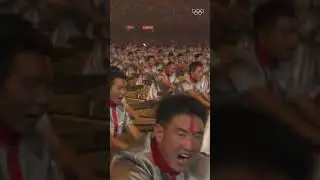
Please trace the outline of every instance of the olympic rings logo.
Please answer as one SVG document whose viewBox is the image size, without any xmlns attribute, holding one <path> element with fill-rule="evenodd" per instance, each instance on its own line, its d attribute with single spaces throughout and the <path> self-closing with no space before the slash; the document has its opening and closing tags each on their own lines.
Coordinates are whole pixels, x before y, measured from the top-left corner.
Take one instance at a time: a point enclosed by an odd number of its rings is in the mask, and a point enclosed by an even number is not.
<svg viewBox="0 0 320 180">
<path fill-rule="evenodd" d="M 192 14 L 196 16 L 203 15 L 205 13 L 204 9 L 192 9 Z"/>
</svg>

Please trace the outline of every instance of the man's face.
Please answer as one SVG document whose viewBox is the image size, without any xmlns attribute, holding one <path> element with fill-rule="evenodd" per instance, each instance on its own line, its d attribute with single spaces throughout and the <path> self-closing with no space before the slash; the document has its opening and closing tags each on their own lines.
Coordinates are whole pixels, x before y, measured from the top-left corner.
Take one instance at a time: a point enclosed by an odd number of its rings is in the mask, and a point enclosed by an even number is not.
<svg viewBox="0 0 320 180">
<path fill-rule="evenodd" d="M 137 58 L 141 57 L 141 55 L 142 55 L 140 51 L 136 51 L 136 54 L 135 54 Z"/>
<path fill-rule="evenodd" d="M 148 62 L 149 66 L 151 66 L 151 67 L 155 65 L 155 63 L 156 63 L 154 58 L 150 58 Z"/>
<path fill-rule="evenodd" d="M 176 71 L 176 65 L 174 64 L 172 64 L 167 67 L 167 72 L 169 76 L 173 75 Z"/>
<path fill-rule="evenodd" d="M 178 56 L 178 62 L 181 62 L 179 63 L 183 62 L 183 56 Z"/>
<path fill-rule="evenodd" d="M 125 95 L 126 91 L 126 83 L 124 79 L 119 78 L 115 78 L 112 85 L 110 89 L 110 100 L 114 102 L 115 103 L 120 103 L 123 99 Z"/>
<path fill-rule="evenodd" d="M 244 167 L 238 168 L 231 167 L 229 168 L 222 168 L 218 170 L 213 171 L 211 174 L 212 179 L 219 180 L 289 180 L 284 174 L 276 172 L 272 170 L 263 169 L 261 170 L 253 168 L 242 168 Z"/>
<path fill-rule="evenodd" d="M 129 54 L 128 57 L 129 60 L 133 60 L 134 58 L 133 54 Z"/>
<path fill-rule="evenodd" d="M 33 132 L 41 116 L 48 110 L 53 92 L 52 89 L 53 73 L 50 59 L 43 55 L 33 52 L 26 53 L 20 53 L 14 57 L 14 63 L 10 75 L 6 78 L 3 86 L 1 89 L 1 93 L 0 97 L 3 111 L 1 115 L 5 122 L 15 130 L 19 132 Z"/>
<path fill-rule="evenodd" d="M 200 152 L 201 145 L 202 141 L 203 133 L 204 126 L 200 118 L 184 114 L 182 114 L 174 117 L 168 125 L 164 127 L 159 125 L 157 125 L 155 129 L 156 139 L 159 144 L 159 148 L 169 166 L 176 171 L 179 172 L 183 171 L 192 161 L 192 157 Z"/>
<path fill-rule="evenodd" d="M 269 49 L 272 56 L 283 60 L 287 60 L 291 58 L 294 53 L 296 47 L 298 42 L 298 30 L 297 23 L 296 19 L 287 17 L 280 17 L 272 29 L 266 31 L 265 36 L 264 38 L 268 49 Z"/>
<path fill-rule="evenodd" d="M 204 67 L 200 66 L 196 68 L 195 71 L 191 72 L 191 76 L 196 80 L 199 81 L 203 75 L 203 68 Z"/>
</svg>

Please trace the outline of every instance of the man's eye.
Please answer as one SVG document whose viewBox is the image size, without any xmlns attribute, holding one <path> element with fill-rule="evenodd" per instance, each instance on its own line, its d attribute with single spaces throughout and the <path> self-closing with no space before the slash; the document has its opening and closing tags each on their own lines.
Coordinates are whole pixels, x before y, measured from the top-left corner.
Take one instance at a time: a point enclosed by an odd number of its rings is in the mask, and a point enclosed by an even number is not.
<svg viewBox="0 0 320 180">
<path fill-rule="evenodd" d="M 198 134 L 194 136 L 195 138 L 203 140 L 201 139 L 203 139 L 203 135 L 202 134 Z"/>
<path fill-rule="evenodd" d="M 187 136 L 186 135 L 185 133 L 178 133 L 178 136 L 183 137 Z"/>
</svg>

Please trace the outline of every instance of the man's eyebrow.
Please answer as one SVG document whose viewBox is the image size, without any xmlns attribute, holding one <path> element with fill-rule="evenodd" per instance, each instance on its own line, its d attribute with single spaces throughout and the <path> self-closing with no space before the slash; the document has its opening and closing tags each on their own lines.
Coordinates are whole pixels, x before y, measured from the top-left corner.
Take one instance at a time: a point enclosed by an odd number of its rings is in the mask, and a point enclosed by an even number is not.
<svg viewBox="0 0 320 180">
<path fill-rule="evenodd" d="M 200 132 L 196 132 L 193 134 L 199 135 L 203 135 L 204 133 L 204 131 L 198 131 Z"/>
<path fill-rule="evenodd" d="M 182 132 L 185 133 L 190 133 L 190 131 L 182 128 L 177 128 L 177 130 Z M 193 134 L 202 135 L 205 133 L 202 131 L 197 131 L 199 132 L 196 132 Z"/>
</svg>

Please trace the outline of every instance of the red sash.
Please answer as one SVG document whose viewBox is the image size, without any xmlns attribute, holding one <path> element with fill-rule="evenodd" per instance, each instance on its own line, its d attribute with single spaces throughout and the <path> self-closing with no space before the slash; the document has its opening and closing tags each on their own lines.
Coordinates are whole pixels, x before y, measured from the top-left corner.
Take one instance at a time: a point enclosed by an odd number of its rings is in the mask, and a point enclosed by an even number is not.
<svg viewBox="0 0 320 180">
<path fill-rule="evenodd" d="M 155 139 L 152 139 L 151 142 L 151 147 L 152 155 L 154 162 L 160 169 L 163 173 L 166 173 L 170 175 L 170 180 L 176 180 L 176 176 L 180 174 L 180 173 L 173 170 L 166 162 L 158 148 L 157 143 Z"/>
<path fill-rule="evenodd" d="M 111 109 L 112 113 L 112 117 L 114 126 L 114 133 L 113 135 L 115 138 L 118 132 L 118 121 L 116 109 L 116 104 L 114 102 L 110 101 L 109 100 L 109 105 Z"/>
<path fill-rule="evenodd" d="M 20 135 L 16 133 L 11 130 L 6 125 L 0 124 L 0 144 L 6 148 L 7 152 L 7 163 L 9 175 L 11 179 L 12 180 L 23 180 L 23 177 L 20 163 L 19 158 L 19 151 L 18 153 L 19 144 L 21 137 Z"/>
</svg>

